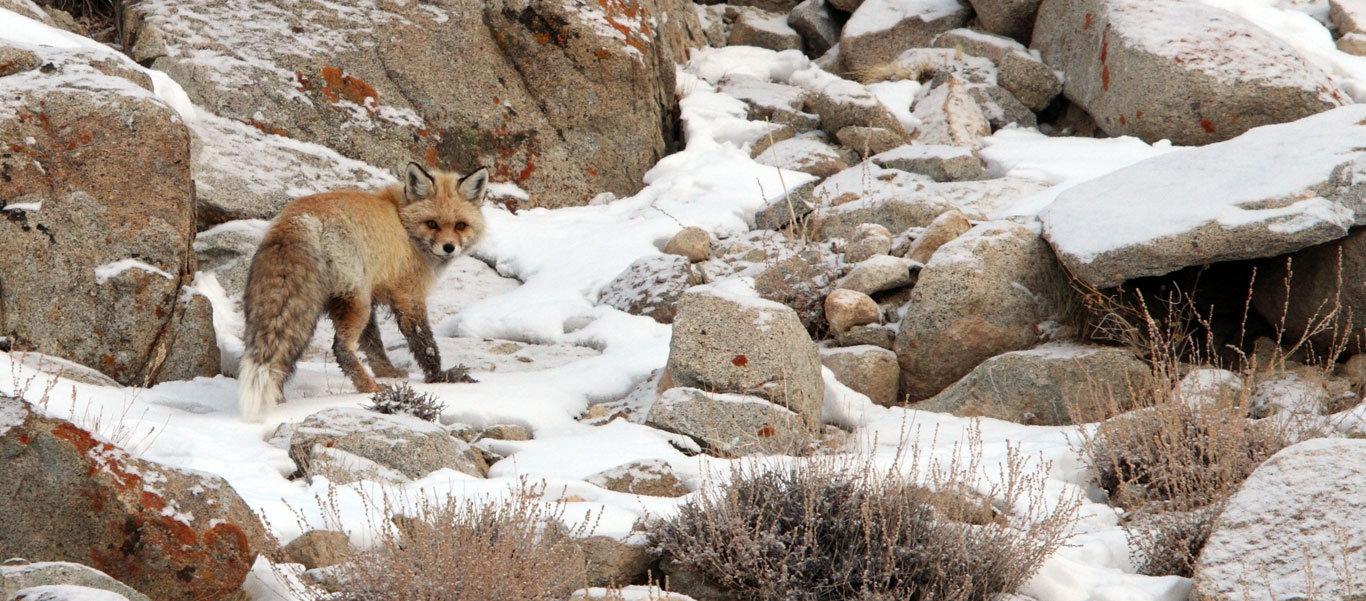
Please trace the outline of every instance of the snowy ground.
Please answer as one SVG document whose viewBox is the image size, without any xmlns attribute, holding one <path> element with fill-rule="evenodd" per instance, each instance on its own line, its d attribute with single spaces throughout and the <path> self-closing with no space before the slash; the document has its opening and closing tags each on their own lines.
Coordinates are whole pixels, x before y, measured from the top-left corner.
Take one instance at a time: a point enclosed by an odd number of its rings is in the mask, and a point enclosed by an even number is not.
<svg viewBox="0 0 1366 601">
<path fill-rule="evenodd" d="M 681 227 L 696 225 L 721 238 L 748 230 L 756 209 L 811 177 L 760 165 L 749 158 L 743 106 L 704 83 L 719 73 L 747 71 L 769 78 L 790 76 L 805 60 L 751 49 L 709 52 L 680 78 L 687 149 L 664 159 L 645 176 L 647 187 L 636 196 L 601 205 L 513 213 L 487 207 L 490 235 L 475 257 L 460 260 L 435 287 L 432 315 L 446 365 L 470 365 L 478 384 L 412 384 L 446 402 L 443 423 L 520 424 L 533 430 L 534 440 L 497 443 L 495 450 L 508 456 L 492 466 L 488 480 L 443 470 L 387 493 L 410 497 L 508 495 L 527 479 L 546 482 L 546 500 L 570 499 L 565 516 L 591 516 L 598 534 L 625 537 L 641 517 L 670 515 L 683 500 L 614 493 L 586 483 L 586 476 L 635 460 L 656 459 L 668 462 L 691 489 L 703 488 L 726 474 L 731 461 L 680 453 L 669 441 L 672 435 L 622 420 L 595 427 L 576 421 L 592 403 L 618 399 L 666 362 L 671 328 L 596 303 L 598 290 L 637 258 L 655 253 Z M 311 484 L 286 478 L 296 469 L 284 450 L 268 442 L 276 427 L 329 407 L 353 407 L 364 402 L 321 349 L 330 333 L 324 324 L 312 352 L 287 387 L 288 402 L 270 413 L 263 425 L 238 420 L 235 379 L 224 376 L 163 384 L 149 389 L 104 387 L 54 377 L 33 368 L 33 358 L 0 353 L 0 394 L 20 394 L 52 414 L 91 427 L 150 460 L 224 476 L 249 505 L 266 517 L 283 542 L 322 522 L 317 499 L 334 492 L 354 543 L 366 545 L 371 525 L 362 496 L 380 497 L 381 485 L 367 482 L 335 487 L 320 478 Z M 826 419 L 857 428 L 849 450 L 882 466 L 903 465 L 917 447 L 922 462 L 952 458 L 975 426 L 981 430 L 984 479 L 996 477 L 1013 448 L 1047 469 L 1046 489 L 1053 500 L 1081 494 L 1084 499 L 1075 535 L 1020 592 L 1049 601 L 1181 601 L 1191 586 L 1186 578 L 1135 576 L 1115 511 L 1088 494 L 1087 471 L 1075 452 L 1073 428 L 1036 427 L 876 406 L 827 377 Z M 995 174 L 1032 179 L 1054 186 L 1004 212 L 1029 216 L 1048 204 L 1062 189 L 1172 149 L 1169 144 L 1149 145 L 1132 138 L 1102 140 L 1049 138 L 1031 130 L 1003 130 L 987 141 L 983 154 Z M 1334 51 L 1321 24 L 1304 14 L 1277 10 L 1272 1 L 1207 1 L 1242 13 L 1286 38 L 1345 79 L 1362 78 L 1366 65 Z M 0 40 L 84 48 L 97 44 L 0 10 Z M 207 275 L 198 284 L 215 302 L 216 320 L 229 365 L 240 350 L 241 311 Z M 197 112 L 173 81 L 156 72 L 157 93 L 192 122 Z M 258 599 L 276 599 L 263 562 L 251 587 Z M 395 328 L 387 322 L 383 333 L 401 367 L 409 362 Z"/>
</svg>

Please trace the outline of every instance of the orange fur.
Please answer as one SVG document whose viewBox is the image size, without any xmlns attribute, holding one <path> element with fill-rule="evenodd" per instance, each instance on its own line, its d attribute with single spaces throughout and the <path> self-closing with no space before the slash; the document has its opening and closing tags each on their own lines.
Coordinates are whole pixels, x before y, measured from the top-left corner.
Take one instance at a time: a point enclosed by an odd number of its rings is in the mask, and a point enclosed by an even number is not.
<svg viewBox="0 0 1366 601">
<path fill-rule="evenodd" d="M 312 335 L 318 318 L 327 311 L 338 331 L 332 347 L 339 365 L 361 392 L 373 392 L 379 388 L 355 356 L 362 339 L 372 366 L 386 376 L 393 373 L 373 323 L 372 307 L 378 303 L 392 308 L 416 360 L 428 381 L 441 381 L 440 361 L 426 316 L 426 298 L 435 275 L 452 259 L 468 252 L 482 237 L 486 227 L 480 208 L 488 173 L 482 169 L 466 177 L 440 172 L 430 174 L 414 163 L 408 166 L 404 184 L 372 193 L 349 189 L 299 198 L 282 209 L 263 240 L 252 263 L 244 300 L 246 331 L 239 394 L 244 418 L 257 421 L 271 405 L 283 401 L 282 387 Z"/>
</svg>

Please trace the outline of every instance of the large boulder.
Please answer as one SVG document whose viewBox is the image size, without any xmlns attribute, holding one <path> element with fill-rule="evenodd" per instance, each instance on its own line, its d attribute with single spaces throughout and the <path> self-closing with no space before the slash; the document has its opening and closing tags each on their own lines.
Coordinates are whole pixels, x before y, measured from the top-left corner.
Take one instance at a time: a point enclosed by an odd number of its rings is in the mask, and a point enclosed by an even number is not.
<svg viewBox="0 0 1366 601">
<path fill-rule="evenodd" d="M 1125 409 L 1133 406 L 1132 400 L 1148 388 L 1152 370 L 1127 349 L 1051 343 L 1034 349 L 1006 353 L 987 360 L 940 394 L 916 404 L 915 409 L 949 413 L 966 417 L 982 416 L 1031 425 L 1063 425 L 1104 419 L 1110 406 Z"/>
<path fill-rule="evenodd" d="M 0 77 L 5 103 L 0 106 L 0 138 L 7 144 L 0 158 L 0 337 L 10 337 L 15 347 L 58 356 L 95 368 L 124 384 L 146 386 L 157 382 L 212 375 L 218 372 L 219 360 L 208 300 L 188 287 L 196 269 L 191 245 L 195 230 L 194 186 L 190 177 L 190 135 L 175 111 L 151 93 L 151 81 L 121 58 L 67 50 L 19 49 L 42 60 L 21 63 L 33 67 Z"/>
<path fill-rule="evenodd" d="M 35 587 L 55 585 L 72 585 L 111 592 L 120 595 L 128 601 L 151 601 L 148 597 L 96 569 L 76 563 L 66 562 L 40 562 L 32 563 L 24 562 L 13 565 L 0 565 L 0 599 L 9 599 L 19 591 Z"/>
<path fill-rule="evenodd" d="M 819 56 L 838 44 L 840 32 L 845 18 L 825 0 L 804 0 L 792 9 L 787 18 L 787 23 L 802 36 L 808 55 Z"/>
<path fill-rule="evenodd" d="M 803 416 L 763 398 L 746 395 L 705 392 L 694 388 L 677 387 L 665 391 L 651 407 L 645 421 L 646 425 L 693 438 L 709 453 L 722 456 L 735 457 L 757 454 L 787 455 L 798 454 L 807 447 L 816 431 Z"/>
<path fill-rule="evenodd" d="M 1178 0 L 1043 0 L 1039 10 L 1032 43 L 1048 64 L 1063 72 L 1066 98 L 1084 107 L 1109 136 L 1132 135 L 1152 143 L 1165 138 L 1179 145 L 1200 145 L 1230 139 L 1254 127 L 1297 120 L 1348 103 L 1326 74 L 1278 38 L 1238 15 L 1203 3 Z"/>
<path fill-rule="evenodd" d="M 364 479 L 401 482 L 422 477 L 439 469 L 449 469 L 482 478 L 488 469 L 481 455 L 467 444 L 448 433 L 442 426 L 408 415 L 379 413 L 359 408 L 333 408 L 314 413 L 292 430 L 288 452 L 306 476 L 321 475 L 336 483 L 347 483 Z"/>
<path fill-rule="evenodd" d="M 784 305 L 757 297 L 731 293 L 712 286 L 698 286 L 689 290 L 678 303 L 667 365 L 668 372 L 675 385 L 717 392 L 753 395 L 772 401 L 794 412 L 812 425 L 820 419 L 824 394 L 818 352 L 794 310 Z"/>
<path fill-rule="evenodd" d="M 90 566 L 158 601 L 185 601 L 220 598 L 236 590 L 245 579 L 258 553 L 270 551 L 266 534 L 258 519 L 227 482 L 215 476 L 180 470 L 139 459 L 67 421 L 44 416 L 23 400 L 0 397 L 0 498 L 5 499 L 5 510 L 0 512 L 0 547 L 6 555 L 41 560 L 79 562 Z"/>
<path fill-rule="evenodd" d="M 821 358 L 823 365 L 831 371 L 839 382 L 852 389 L 867 396 L 876 404 L 889 407 L 897 405 L 898 397 L 899 368 L 896 354 L 887 349 L 869 345 L 853 346 L 822 349 Z"/>
<path fill-rule="evenodd" d="M 1220 514 L 1195 566 L 1193 598 L 1202 601 L 1291 601 L 1297 599 L 1351 601 L 1362 598 L 1361 576 L 1366 570 L 1366 529 L 1361 528 L 1361 517 L 1366 514 L 1366 440 L 1317 438 L 1296 444 L 1277 452 L 1248 477 Z"/>
<path fill-rule="evenodd" d="M 1366 105 L 1351 105 L 1293 123 L 1257 128 L 1226 142 L 1157 156 L 1063 191 L 1041 214 L 1046 238 L 1073 275 L 1097 287 L 1110 287 L 1132 278 L 1165 274 L 1192 265 L 1275 256 L 1346 236 L 1351 226 L 1366 224 L 1366 149 L 1360 142 L 1366 135 Z"/>
<path fill-rule="evenodd" d="M 670 149 L 674 104 L 674 63 L 685 61 L 687 47 L 702 45 L 702 32 L 692 4 L 683 0 L 596 0 L 581 4 L 544 0 L 497 0 L 474 6 L 459 2 L 339 5 L 319 0 L 256 2 L 245 12 L 240 5 L 212 0 L 146 0 L 129 6 L 126 29 L 134 36 L 130 54 L 179 81 L 194 102 L 217 114 L 280 135 L 327 146 L 349 157 L 388 167 L 415 157 L 432 165 L 467 171 L 477 165 L 491 166 L 495 180 L 514 182 L 531 193 L 533 203 L 546 206 L 583 205 L 598 192 L 635 193 L 645 171 Z"/>
<path fill-rule="evenodd" d="M 1302 250 L 1289 256 L 1268 259 L 1260 266 L 1252 297 L 1253 306 L 1268 322 L 1283 330 L 1289 343 L 1309 338 L 1323 350 L 1345 340 L 1352 344 L 1361 343 L 1361 327 L 1366 315 L 1366 229 L 1358 228 L 1344 238 Z"/>
<path fill-rule="evenodd" d="M 687 257 L 673 254 L 642 256 L 604 287 L 600 294 L 600 302 L 628 313 L 650 317 L 660 323 L 672 323 L 677 302 L 686 289 L 701 282 L 700 276 L 694 272 Z"/>
<path fill-rule="evenodd" d="M 973 16 L 972 8 L 963 0 L 866 0 L 853 13 L 843 28 L 839 44 L 841 62 L 846 73 L 859 74 L 873 67 L 892 61 L 909 48 L 928 46 L 938 33 L 964 26 Z"/>
<path fill-rule="evenodd" d="M 1063 272 L 1034 227 L 1003 221 L 984 222 L 939 248 L 921 272 L 906 307 L 894 347 L 902 369 L 902 393 L 914 402 L 935 395 L 961 378 L 982 362 L 1001 353 L 1030 348 L 1041 339 L 1040 326 L 1061 312 L 1070 290 Z"/>
<path fill-rule="evenodd" d="M 972 6 L 982 27 L 993 33 L 1013 38 L 1024 43 L 1029 42 L 1035 25 L 1035 20 L 1041 0 L 967 0 Z"/>
</svg>

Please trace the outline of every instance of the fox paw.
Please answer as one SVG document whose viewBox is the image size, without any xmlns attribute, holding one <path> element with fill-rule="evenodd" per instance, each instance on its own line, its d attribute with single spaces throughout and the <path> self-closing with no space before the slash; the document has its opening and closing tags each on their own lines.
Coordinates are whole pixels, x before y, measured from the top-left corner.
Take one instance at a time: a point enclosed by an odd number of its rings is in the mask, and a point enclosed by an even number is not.
<svg viewBox="0 0 1366 601">
<path fill-rule="evenodd" d="M 467 367 L 458 365 L 428 377 L 424 380 L 428 383 L 477 383 L 478 381 L 469 376 Z"/>
</svg>

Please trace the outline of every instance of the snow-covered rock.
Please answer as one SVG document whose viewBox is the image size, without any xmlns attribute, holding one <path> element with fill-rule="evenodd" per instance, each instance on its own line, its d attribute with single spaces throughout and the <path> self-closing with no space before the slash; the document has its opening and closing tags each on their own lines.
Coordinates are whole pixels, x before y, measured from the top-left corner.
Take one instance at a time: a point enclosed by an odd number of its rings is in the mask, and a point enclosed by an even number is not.
<svg viewBox="0 0 1366 601">
<path fill-rule="evenodd" d="M 1361 528 L 1361 519 L 1366 513 L 1366 439 L 1312 439 L 1281 450 L 1256 469 L 1227 503 L 1198 558 L 1194 578 L 1194 596 L 1204 601 L 1289 601 L 1297 599 L 1344 601 L 1359 598 L 1362 588 L 1361 575 L 1366 572 L 1366 529 Z"/>
<path fill-rule="evenodd" d="M 258 553 L 270 551 L 262 526 L 253 512 L 221 477 L 172 468 L 137 458 L 68 421 L 47 417 L 24 401 L 0 396 L 0 448 L 4 477 L 0 479 L 0 498 L 6 499 L 0 545 L 6 555 L 85 563 L 156 600 L 181 601 L 223 596 L 237 589 L 246 577 Z"/>
<path fill-rule="evenodd" d="M 998 71 L 997 82 L 1031 110 L 1042 111 L 1062 90 L 1062 82 L 1054 71 L 1041 61 L 1038 55 L 1013 39 L 989 34 L 969 29 L 960 28 L 948 31 L 936 37 L 932 43 L 937 47 L 958 49 L 968 54 L 989 59 L 995 64 Z"/>
<path fill-rule="evenodd" d="M 972 15 L 972 8 L 961 0 L 866 0 L 854 11 L 842 32 L 839 47 L 843 67 L 846 73 L 857 73 L 893 60 L 908 48 L 929 46 L 933 38 L 939 33 L 965 25 Z"/>
<path fill-rule="evenodd" d="M 1178 0 L 1046 0 L 1041 4 L 1031 46 L 1041 52 L 1045 62 L 1064 73 L 1066 97 L 1084 107 L 1105 132 L 1113 136 L 1133 135 L 1152 143 L 1165 138 L 1182 145 L 1198 145 L 1227 140 L 1257 126 L 1297 120 L 1348 103 L 1326 74 L 1283 41 L 1239 15 L 1203 3 Z"/>
<path fill-rule="evenodd" d="M 638 191 L 642 176 L 669 146 L 660 126 L 675 107 L 674 63 L 684 60 L 687 48 L 701 45 L 702 32 L 691 3 L 678 0 L 635 0 L 592 7 L 543 2 L 498 1 L 475 7 L 368 3 L 343 6 L 324 1 L 154 0 L 131 6 L 127 16 L 132 56 L 179 81 L 195 104 L 226 118 L 298 140 L 322 144 L 348 157 L 389 168 L 411 159 L 464 169 L 480 164 L 490 166 L 495 181 L 513 181 L 531 193 L 531 203 L 549 206 L 579 205 L 605 190 L 624 195 Z"/>
<path fill-rule="evenodd" d="M 794 454 L 804 449 L 814 430 L 808 420 L 784 407 L 760 397 L 745 395 L 707 392 L 689 387 L 676 387 L 665 391 L 651 408 L 645 422 L 649 426 L 691 437 L 710 453 L 725 456 L 736 457 L 757 454 Z"/>
<path fill-rule="evenodd" d="M 819 56 L 838 44 L 843 18 L 832 8 L 827 0 L 804 0 L 792 9 L 787 18 L 787 24 L 801 35 L 809 55 Z"/>
<path fill-rule="evenodd" d="M 11 47 L 38 60 L 19 59 L 18 67 L 32 67 L 0 77 L 0 138 L 6 144 L 0 162 L 0 337 L 10 337 L 19 349 L 28 348 L 95 368 L 128 386 L 218 374 L 219 360 L 208 300 L 190 287 L 196 269 L 191 243 L 195 232 L 194 185 L 190 176 L 190 136 L 179 114 L 152 93 L 152 80 L 124 57 L 113 52 L 7 43 L 0 39 L 0 48 Z"/>
<path fill-rule="evenodd" d="M 667 366 L 669 375 L 676 386 L 726 393 L 757 395 L 789 409 L 809 423 L 814 423 L 820 418 L 824 387 L 821 379 L 818 352 L 794 310 L 784 305 L 760 298 L 727 292 L 712 286 L 699 286 L 689 290 L 678 303 Z"/>
<path fill-rule="evenodd" d="M 806 102 L 807 109 L 819 115 L 822 129 L 832 135 L 845 127 L 852 126 L 881 127 L 906 135 L 905 128 L 872 91 L 862 84 L 836 76 L 812 64 L 811 66 L 791 74 L 788 82 L 809 92 Z"/>
<path fill-rule="evenodd" d="M 1274 256 L 1346 236 L 1350 227 L 1366 223 L 1366 151 L 1360 143 L 1366 133 L 1366 105 L 1351 105 L 1292 123 L 1257 128 L 1229 141 L 1154 157 L 1063 191 L 1041 214 L 1046 238 L 1073 275 L 1097 287 L 1109 287 L 1133 278 L 1165 274 L 1191 265 Z"/>
<path fill-rule="evenodd" d="M 881 167 L 925 175 L 938 182 L 953 181 L 974 181 L 988 179 L 988 174 L 984 163 L 971 148 L 961 146 L 918 144 L 900 146 L 874 156 L 870 159 Z"/>
<path fill-rule="evenodd" d="M 602 471 L 585 479 L 589 483 L 611 491 L 641 495 L 665 497 L 678 497 L 691 492 L 680 481 L 674 471 L 667 462 L 656 459 L 635 461 Z"/>
<path fill-rule="evenodd" d="M 1005 353 L 984 361 L 960 380 L 939 394 L 916 404 L 915 409 L 948 413 L 968 417 L 980 416 L 1033 425 L 1062 425 L 1095 421 L 1105 418 L 1108 407 L 1128 408 L 1148 386 L 1151 370 L 1128 349 L 1069 344 L 1048 344 L 1032 349 Z"/>
<path fill-rule="evenodd" d="M 854 230 L 845 248 L 844 255 L 845 262 L 849 264 L 856 264 L 875 256 L 890 254 L 893 242 L 891 233 L 881 225 L 869 223 L 863 224 Z"/>
<path fill-rule="evenodd" d="M 741 8 L 728 38 L 728 44 L 754 46 L 779 51 L 790 49 L 800 50 L 804 41 L 795 29 L 788 25 L 786 15 L 752 8 Z"/>
<path fill-rule="evenodd" d="M 20 590 L 9 601 L 131 601 L 128 597 L 108 590 L 75 585 L 44 585 Z"/>
<path fill-rule="evenodd" d="M 720 92 L 744 102 L 747 106 L 747 118 L 751 120 L 770 121 L 776 124 L 792 126 L 795 130 L 808 131 L 818 126 L 820 121 L 819 116 L 805 111 L 809 92 L 799 87 L 765 80 L 746 75 L 736 75 L 721 79 L 717 86 Z"/>
<path fill-rule="evenodd" d="M 359 408 L 330 408 L 313 414 L 294 428 L 290 438 L 289 453 L 306 477 L 323 476 L 336 483 L 346 483 L 364 479 L 397 482 L 420 478 L 439 469 L 449 469 L 476 477 L 483 477 L 487 470 L 482 457 L 467 444 L 449 434 L 442 426 L 408 415 L 379 413 Z"/>
<path fill-rule="evenodd" d="M 62 562 L 36 562 L 17 565 L 0 565 L 0 598 L 10 599 L 21 590 L 50 585 L 73 585 L 106 591 L 120 595 L 128 601 L 150 601 L 148 597 L 98 570 L 78 563 Z"/>
<path fill-rule="evenodd" d="M 951 210 L 940 215 L 926 227 L 924 231 L 913 241 L 906 254 L 907 259 L 923 264 L 928 264 L 936 250 L 970 230 L 972 225 L 963 214 L 956 210 Z"/>
<path fill-rule="evenodd" d="M 824 136 L 817 132 L 812 132 L 773 144 L 754 157 L 757 163 L 795 171 L 809 173 L 818 177 L 828 177 L 848 168 L 846 161 L 839 151 L 823 140 Z"/>
<path fill-rule="evenodd" d="M 966 83 L 956 77 L 947 76 L 931 87 L 927 93 L 916 101 L 913 115 L 921 124 L 917 132 L 916 142 L 929 145 L 946 145 L 968 147 L 976 147 L 981 139 L 991 134 L 991 125 Z"/>
<path fill-rule="evenodd" d="M 893 131 L 885 128 L 852 125 L 842 128 L 834 135 L 841 145 L 856 152 L 861 156 L 867 156 L 883 152 L 904 144 L 904 137 Z"/>
<path fill-rule="evenodd" d="M 939 248 L 920 273 L 901 323 L 894 347 L 903 371 L 903 391 L 913 402 L 938 394 L 987 359 L 1007 352 L 1031 348 L 1041 339 L 1040 325 L 1055 317 L 1070 290 L 1061 269 L 1034 227 L 1003 221 L 984 222 Z"/>
<path fill-rule="evenodd" d="M 673 254 L 647 256 L 637 260 L 603 288 L 599 297 L 601 302 L 628 313 L 650 317 L 660 323 L 671 323 L 674 318 L 676 304 L 686 289 L 701 282 L 699 275 L 695 273 L 688 258 Z"/>
</svg>

